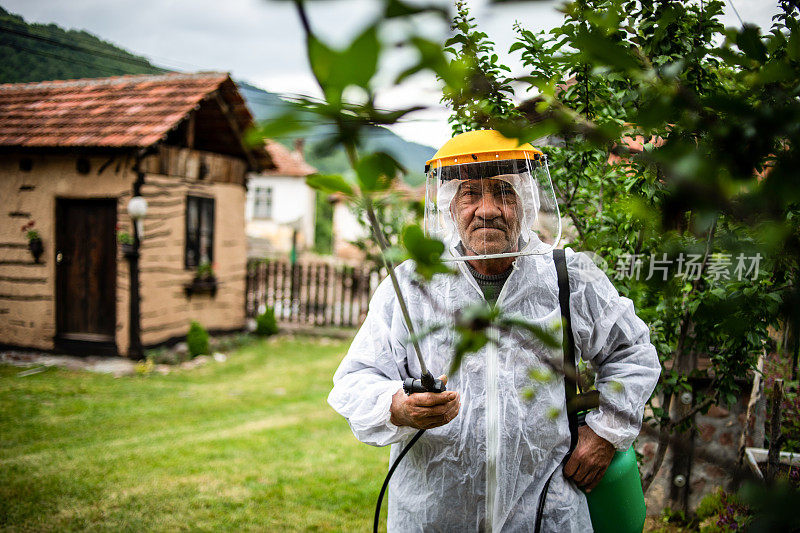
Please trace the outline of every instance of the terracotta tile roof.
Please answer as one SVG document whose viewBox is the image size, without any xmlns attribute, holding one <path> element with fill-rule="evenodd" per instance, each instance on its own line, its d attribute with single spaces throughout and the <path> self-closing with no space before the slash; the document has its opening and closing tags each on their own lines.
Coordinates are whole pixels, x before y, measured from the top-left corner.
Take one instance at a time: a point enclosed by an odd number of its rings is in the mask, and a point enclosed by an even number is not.
<svg viewBox="0 0 800 533">
<path fill-rule="evenodd" d="M 0 84 L 0 147 L 108 147 L 121 148 L 148 147 L 164 139 L 170 131 L 207 98 L 212 97 L 216 90 L 231 111 L 240 131 L 244 132 L 252 124 L 253 119 L 244 101 L 227 73 L 212 72 L 195 74 L 171 73 L 161 75 L 141 75 L 15 84 Z M 261 151 L 255 156 L 263 168 L 271 166 L 266 152 Z"/>
<path fill-rule="evenodd" d="M 291 151 L 280 143 L 268 139 L 265 144 L 266 151 L 270 156 L 276 167 L 263 173 L 266 175 L 272 175 L 304 177 L 316 172 L 316 169 L 308 164 L 303 157 L 302 153 L 297 150 Z"/>
</svg>

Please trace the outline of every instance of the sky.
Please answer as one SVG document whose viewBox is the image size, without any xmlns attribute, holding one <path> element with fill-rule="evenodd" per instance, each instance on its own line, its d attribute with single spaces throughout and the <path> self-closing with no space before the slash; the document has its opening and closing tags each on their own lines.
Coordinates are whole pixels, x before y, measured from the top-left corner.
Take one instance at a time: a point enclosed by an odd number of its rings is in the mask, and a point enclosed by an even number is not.
<svg viewBox="0 0 800 533">
<path fill-rule="evenodd" d="M 0 0 L 0 6 L 25 18 L 27 22 L 54 23 L 68 29 L 83 29 L 132 52 L 147 58 L 157 65 L 181 71 L 228 71 L 235 79 L 246 81 L 271 92 L 319 96 L 319 91 L 307 65 L 303 31 L 292 2 L 277 0 L 89 0 Z M 516 20 L 531 31 L 548 30 L 560 24 L 562 0 L 545 0 L 491 4 L 486 0 L 468 0 L 480 28 L 495 42 L 500 61 L 510 66 L 516 75 L 523 73 L 518 66 L 519 55 L 506 53 L 514 39 L 513 25 Z M 425 105 L 428 109 L 416 113 L 391 129 L 407 140 L 438 147 L 450 138 L 449 113 L 439 101 L 441 94 L 433 76 L 416 76 L 399 88 L 377 91 L 379 107 L 394 108 L 410 105 Z M 341 45 L 377 16 L 378 1 L 370 0 L 326 0 L 307 2 L 311 26 L 326 42 Z M 734 7 L 742 20 L 769 29 L 772 16 L 778 12 L 777 0 L 726 0 L 726 12 L 722 22 L 727 26 L 740 26 Z M 431 18 L 415 20 L 413 29 L 434 40 L 445 41 L 448 31 L 447 23 Z M 381 79 L 390 79 L 394 73 L 400 72 L 410 58 L 398 50 L 388 56 L 381 66 Z M 387 28 L 388 35 L 410 29 L 398 23 Z M 432 0 L 443 5 L 452 5 L 447 0 Z"/>
</svg>

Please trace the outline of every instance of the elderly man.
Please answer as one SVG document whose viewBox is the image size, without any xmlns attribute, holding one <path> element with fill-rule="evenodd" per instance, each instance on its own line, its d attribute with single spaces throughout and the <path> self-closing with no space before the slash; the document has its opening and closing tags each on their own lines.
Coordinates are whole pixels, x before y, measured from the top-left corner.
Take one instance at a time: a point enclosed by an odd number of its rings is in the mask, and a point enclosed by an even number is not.
<svg viewBox="0 0 800 533">
<path fill-rule="evenodd" d="M 615 451 L 627 449 L 638 433 L 645 403 L 654 388 L 660 368 L 646 325 L 636 316 L 631 301 L 620 296 L 603 273 L 581 254 L 568 253 L 569 301 L 576 354 L 596 367 L 601 406 L 587 416 L 574 452 L 562 470 L 561 463 L 569 449 L 571 436 L 567 421 L 563 377 L 556 375 L 535 384 L 530 373 L 546 374 L 561 356 L 523 331 L 501 334 L 491 329 L 492 343 L 463 359 L 443 393 L 404 393 L 402 380 L 421 374 L 395 294 L 387 281 L 381 284 L 373 297 L 367 317 L 335 375 L 329 404 L 346 418 L 358 440 L 376 446 L 392 445 L 392 461 L 420 427 L 428 430 L 400 464 L 389 487 L 388 529 L 394 531 L 533 531 L 542 501 L 542 531 L 591 531 L 591 524 L 583 489 L 589 491 L 599 482 Z M 549 178 L 542 153 L 488 130 L 458 135 L 439 150 L 428 166 L 426 230 L 446 243 L 447 255 L 458 267 L 457 276 L 435 276 L 422 293 L 413 283 L 413 263 L 399 265 L 397 275 L 416 329 L 443 322 L 463 308 L 481 302 L 500 306 L 504 312 L 548 329 L 560 324 L 557 276 L 542 222 L 554 212 L 546 200 Z M 444 327 L 419 341 L 426 366 L 439 376 L 451 365 L 453 332 Z M 535 385 L 535 395 L 529 400 L 524 393 Z M 541 498 L 549 478 L 547 496 Z"/>
</svg>

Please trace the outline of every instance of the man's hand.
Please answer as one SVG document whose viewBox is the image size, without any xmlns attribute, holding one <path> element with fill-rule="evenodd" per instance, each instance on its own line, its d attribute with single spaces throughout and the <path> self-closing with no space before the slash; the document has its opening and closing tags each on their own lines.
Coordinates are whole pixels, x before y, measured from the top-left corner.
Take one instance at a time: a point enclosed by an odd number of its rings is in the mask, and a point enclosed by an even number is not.
<svg viewBox="0 0 800 533">
<path fill-rule="evenodd" d="M 575 449 L 564 468 L 564 473 L 566 477 L 572 480 L 583 490 L 588 493 L 598 484 L 615 454 L 615 449 L 612 444 L 596 434 L 589 426 L 580 426 L 578 432 L 578 439 Z"/>
<path fill-rule="evenodd" d="M 460 408 L 460 395 L 455 391 L 445 391 L 441 393 L 415 393 L 407 396 L 401 388 L 393 396 L 390 409 L 391 415 L 391 423 L 398 426 L 408 426 L 420 429 L 428 429 L 437 427 L 447 424 L 457 416 Z M 447 376 L 440 376 L 441 381 L 446 384 Z"/>
</svg>

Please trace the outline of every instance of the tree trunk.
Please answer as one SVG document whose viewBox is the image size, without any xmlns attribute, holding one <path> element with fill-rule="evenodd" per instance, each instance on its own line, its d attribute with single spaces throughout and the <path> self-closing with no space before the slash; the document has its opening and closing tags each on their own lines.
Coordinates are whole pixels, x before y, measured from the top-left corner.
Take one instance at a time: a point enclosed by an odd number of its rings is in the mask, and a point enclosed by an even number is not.
<svg viewBox="0 0 800 533">
<path fill-rule="evenodd" d="M 738 459 L 738 464 L 741 469 L 744 465 L 745 449 L 747 446 L 747 439 L 750 435 L 750 427 L 755 425 L 755 412 L 756 406 L 763 394 L 763 381 L 762 377 L 765 355 L 763 352 L 758 359 L 756 369 L 754 373 L 752 389 L 746 412 L 745 422 L 743 426 L 739 442 Z"/>
<path fill-rule="evenodd" d="M 778 471 L 779 463 L 779 454 L 782 442 L 781 431 L 781 407 L 784 391 L 784 384 L 782 379 L 776 379 L 773 388 L 770 400 L 771 417 L 770 426 L 770 443 L 768 453 L 768 461 L 765 479 L 768 484 L 772 484 Z"/>
</svg>

